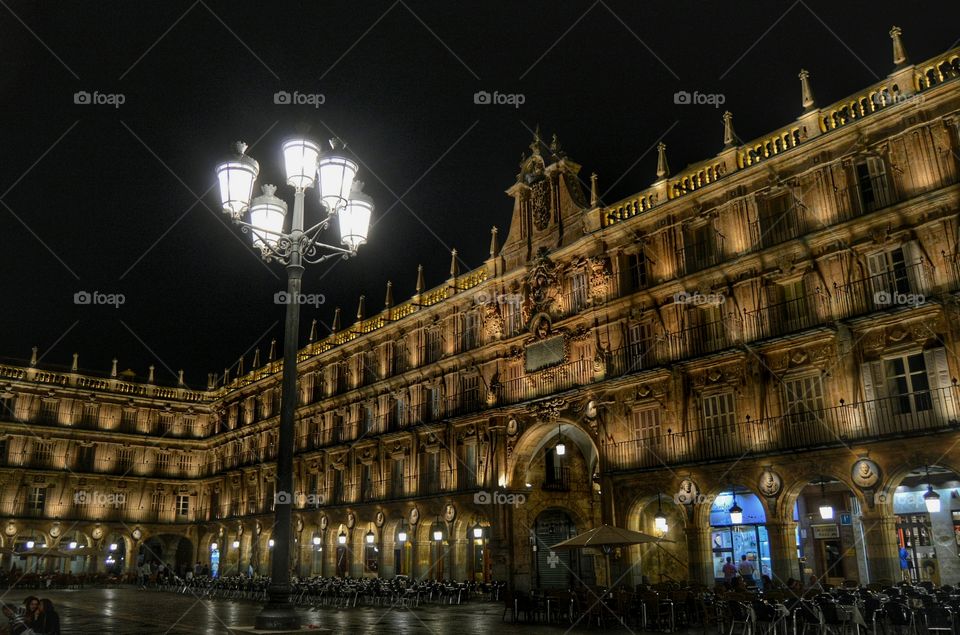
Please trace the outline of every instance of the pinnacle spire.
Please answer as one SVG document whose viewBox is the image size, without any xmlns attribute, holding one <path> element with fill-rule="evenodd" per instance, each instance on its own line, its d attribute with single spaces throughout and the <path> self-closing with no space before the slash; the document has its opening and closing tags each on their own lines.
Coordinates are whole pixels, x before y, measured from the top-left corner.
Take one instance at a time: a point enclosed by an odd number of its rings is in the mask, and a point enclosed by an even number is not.
<svg viewBox="0 0 960 635">
<path fill-rule="evenodd" d="M 112 364 L 110 376 L 115 378 L 116 376 L 117 378 L 117 369 L 118 361 L 117 357 L 112 359 Z"/>
<path fill-rule="evenodd" d="M 893 52 L 893 61 L 896 69 L 906 65 L 908 62 L 908 57 L 902 39 L 902 29 L 897 26 L 893 26 L 890 31 L 889 34 L 892 40 Z"/>
<path fill-rule="evenodd" d="M 276 347 L 276 339 L 272 339 L 271 342 L 268 357 L 268 361 L 272 361 L 275 359 Z"/>
<path fill-rule="evenodd" d="M 392 308 L 394 302 L 393 295 L 393 288 L 392 281 L 387 281 L 386 292 L 384 304 L 386 309 Z"/>
<path fill-rule="evenodd" d="M 252 369 L 256 369 L 256 368 L 260 367 L 260 352 L 259 347 L 255 349 L 252 365 Z"/>
<path fill-rule="evenodd" d="M 456 278 L 459 273 L 459 269 L 457 259 L 457 251 L 455 247 L 451 251 L 451 255 L 450 278 Z"/>
<path fill-rule="evenodd" d="M 178 372 L 178 386 L 183 386 L 185 385 L 184 378 L 184 370 L 180 369 Z"/>
<path fill-rule="evenodd" d="M 361 322 L 364 318 L 365 310 L 365 296 L 361 295 L 359 298 L 358 311 L 357 309 L 356 319 Z"/>
<path fill-rule="evenodd" d="M 599 200 L 598 191 L 598 176 L 595 172 L 591 174 L 590 181 L 590 204 L 591 208 L 596 208 Z"/>
<path fill-rule="evenodd" d="M 73 353 L 71 368 L 71 372 L 77 372 L 78 370 L 78 360 L 79 354 L 77 353 Z"/>
<path fill-rule="evenodd" d="M 243 375 L 244 373 L 244 356 L 241 356 L 238 361 L 237 368 L 237 375 L 238 377 Z"/>
<path fill-rule="evenodd" d="M 31 350 L 32 350 L 30 361 L 30 366 L 35 367 L 38 362 L 38 347 L 34 346 Z"/>
<path fill-rule="evenodd" d="M 148 382 L 149 384 L 153 384 L 155 380 L 155 366 L 151 364 L 148 368 Z"/>
<path fill-rule="evenodd" d="M 331 330 L 334 333 L 340 330 L 341 326 L 341 311 L 340 307 L 336 307 Z"/>
<path fill-rule="evenodd" d="M 416 292 L 418 295 L 422 293 L 425 287 L 423 271 L 423 264 L 418 265 L 418 271 L 416 287 Z"/>
<path fill-rule="evenodd" d="M 801 82 L 802 100 L 802 104 L 804 112 L 808 112 L 814 108 L 815 104 L 814 96 L 809 81 L 810 73 L 806 70 L 802 68 L 798 76 Z"/>
<path fill-rule="evenodd" d="M 491 227 L 491 237 L 489 254 L 491 258 L 495 256 L 498 250 L 498 246 L 497 239 L 498 230 L 496 226 Z"/>
<path fill-rule="evenodd" d="M 669 169 L 666 156 L 666 143 L 660 142 L 657 147 L 658 151 L 658 158 L 656 176 L 660 179 L 666 178 L 669 174 Z"/>
<path fill-rule="evenodd" d="M 316 338 L 316 331 L 317 321 L 315 317 L 311 323 L 310 333 L 309 334 L 308 341 L 312 343 Z"/>
<path fill-rule="evenodd" d="M 733 125 L 733 115 L 729 110 L 723 113 L 724 133 L 724 138 L 723 140 L 725 148 L 730 148 L 736 145 L 736 136 Z"/>
</svg>

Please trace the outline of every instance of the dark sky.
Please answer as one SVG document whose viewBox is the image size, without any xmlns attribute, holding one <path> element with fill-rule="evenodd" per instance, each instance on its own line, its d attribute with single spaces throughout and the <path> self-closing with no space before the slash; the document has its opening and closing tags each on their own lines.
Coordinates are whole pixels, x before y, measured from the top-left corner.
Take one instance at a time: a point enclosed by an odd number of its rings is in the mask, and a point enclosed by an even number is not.
<svg viewBox="0 0 960 635">
<path fill-rule="evenodd" d="M 355 313 L 359 294 L 366 293 L 368 315 L 381 308 L 386 280 L 393 279 L 397 302 L 413 294 L 417 263 L 424 263 L 428 287 L 448 277 L 450 247 L 458 248 L 464 272 L 486 258 L 492 224 L 506 232 L 512 201 L 505 195 L 538 122 L 547 138 L 555 131 L 570 157 L 598 175 L 604 201 L 611 202 L 649 186 L 654 177 L 657 141 L 663 136 L 673 171 L 716 153 L 722 145 L 721 112 L 732 110 L 738 135 L 749 140 L 788 123 L 801 113 L 798 69 L 809 68 L 818 104 L 823 106 L 884 77 L 892 68 L 889 28 L 899 24 L 913 62 L 957 45 L 956 3 L 856 2 L 687 1 L 365 2 L 5 2 L 0 8 L 0 167 L 0 358 L 27 360 L 32 345 L 40 346 L 42 365 L 67 365 L 78 351 L 82 368 L 107 373 L 113 356 L 142 376 L 155 363 L 159 381 L 169 382 L 182 367 L 190 387 L 204 387 L 207 372 L 221 372 L 244 352 L 281 338 L 282 312 L 272 295 L 283 287 L 283 268 L 262 263 L 242 235 L 220 215 L 213 169 L 235 139 L 258 143 L 249 152 L 261 162 L 261 182 L 282 183 L 279 143 L 306 123 L 317 140 L 338 134 L 366 166 L 360 173 L 378 207 L 369 242 L 354 260 L 307 269 L 303 292 L 325 294 L 327 305 L 303 311 L 302 341 L 313 317 L 329 324 L 335 305 L 343 305 L 345 319 Z M 724 106 L 674 104 L 676 90 L 724 94 Z M 324 94 L 320 108 L 273 103 L 275 91 Z M 77 291 L 124 294 L 121 307 L 75 305 Z M 524 95 L 522 106 L 474 104 L 478 90 Z M 76 91 L 124 96 L 123 105 L 75 104 Z M 308 219 L 319 214 L 317 200 L 308 197 Z"/>
</svg>

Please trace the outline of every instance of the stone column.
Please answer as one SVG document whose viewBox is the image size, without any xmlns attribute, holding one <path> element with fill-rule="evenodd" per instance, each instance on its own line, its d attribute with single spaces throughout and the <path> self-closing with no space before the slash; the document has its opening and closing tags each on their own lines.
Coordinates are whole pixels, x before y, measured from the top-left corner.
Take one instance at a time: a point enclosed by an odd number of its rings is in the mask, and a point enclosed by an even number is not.
<svg viewBox="0 0 960 635">
<path fill-rule="evenodd" d="M 791 521 L 778 521 L 766 522 L 772 564 L 771 579 L 785 584 L 787 580 L 801 575 L 798 562 L 797 554 L 796 531 L 797 523 Z"/>
<path fill-rule="evenodd" d="M 866 552 L 868 569 L 869 582 L 879 582 L 883 580 L 894 582 L 899 581 L 901 577 L 894 515 L 878 511 L 862 515 L 859 520 L 862 524 L 864 548 Z"/>
<path fill-rule="evenodd" d="M 686 535 L 688 551 L 688 577 L 691 582 L 704 584 L 712 588 L 715 582 L 713 568 L 713 557 L 711 549 L 710 527 L 687 526 Z"/>
</svg>

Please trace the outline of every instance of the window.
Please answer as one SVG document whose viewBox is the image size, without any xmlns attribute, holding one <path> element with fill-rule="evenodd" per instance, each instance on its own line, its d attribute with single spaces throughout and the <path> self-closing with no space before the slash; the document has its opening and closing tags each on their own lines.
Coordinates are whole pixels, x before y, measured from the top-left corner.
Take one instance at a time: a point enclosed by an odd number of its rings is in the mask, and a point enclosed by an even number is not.
<svg viewBox="0 0 960 635">
<path fill-rule="evenodd" d="M 48 466 L 52 458 L 52 443 L 45 441 L 36 441 L 34 445 L 34 452 L 33 457 L 35 462 L 40 466 Z"/>
<path fill-rule="evenodd" d="M 511 337 L 519 334 L 523 327 L 523 322 L 522 309 L 519 302 L 508 302 L 501 305 L 501 309 L 504 322 L 504 333 L 505 337 Z"/>
<path fill-rule="evenodd" d="M 45 507 L 46 491 L 46 487 L 31 487 L 28 503 L 28 508 L 30 511 L 42 513 Z"/>
<path fill-rule="evenodd" d="M 477 485 L 477 471 L 478 467 L 477 458 L 477 447 L 475 443 L 465 443 L 461 448 L 461 453 L 460 462 L 458 466 L 458 481 L 460 486 L 469 488 Z"/>
<path fill-rule="evenodd" d="M 929 391 L 930 385 L 928 378 L 926 365 L 922 352 L 884 360 L 884 367 L 887 393 L 892 399 L 893 414 L 905 414 L 930 410 L 932 405 Z"/>
<path fill-rule="evenodd" d="M 169 454 L 163 451 L 161 451 L 156 454 L 156 462 L 155 466 L 158 474 L 164 474 L 168 471 L 169 463 Z"/>
<path fill-rule="evenodd" d="M 778 332 L 785 332 L 797 330 L 803 328 L 808 314 L 807 302 L 803 279 L 799 279 L 780 286 L 782 299 L 781 310 L 778 316 L 770 316 L 773 318 L 780 317 L 780 323 Z"/>
<path fill-rule="evenodd" d="M 361 471 L 361 498 L 363 501 L 372 500 L 374 497 L 374 490 L 373 471 L 371 465 L 363 464 Z"/>
<path fill-rule="evenodd" d="M 169 414 L 161 414 L 159 418 L 158 425 L 158 433 L 162 436 L 168 435 L 172 432 L 173 428 L 173 416 Z"/>
<path fill-rule="evenodd" d="M 132 431 L 136 430 L 137 424 L 137 418 L 138 410 L 130 408 L 125 408 L 122 412 L 121 427 L 126 431 Z"/>
<path fill-rule="evenodd" d="M 732 432 L 735 426 L 734 392 L 724 392 L 701 398 L 704 429 L 709 434 L 720 435 Z"/>
<path fill-rule="evenodd" d="M 817 422 L 825 409 L 823 386 L 819 375 L 807 375 L 805 376 L 785 379 L 782 385 L 784 404 L 783 414 L 788 424 L 799 425 Z"/>
<path fill-rule="evenodd" d="M 576 313 L 585 309 L 587 305 L 589 296 L 589 291 L 587 277 L 585 272 L 579 272 L 570 276 L 570 300 L 568 308 L 571 313 Z"/>
<path fill-rule="evenodd" d="M 857 186 L 863 211 L 865 213 L 884 208 L 891 203 L 891 194 L 888 184 L 885 165 L 882 159 L 872 157 L 855 165 Z"/>
<path fill-rule="evenodd" d="M 405 481 L 404 476 L 404 458 L 398 458 L 391 461 L 391 496 L 395 498 L 403 496 L 405 487 L 404 486 Z"/>
<path fill-rule="evenodd" d="M 166 504 L 166 497 L 165 492 L 157 491 L 152 494 L 151 503 L 151 511 L 157 513 L 164 511 Z"/>
<path fill-rule="evenodd" d="M 186 475 L 192 472 L 193 462 L 193 455 L 186 453 L 181 453 L 178 458 L 178 470 L 182 475 Z"/>
<path fill-rule="evenodd" d="M 405 421 L 406 407 L 405 400 L 401 397 L 397 397 L 393 399 L 393 416 L 395 425 L 402 426 Z"/>
<path fill-rule="evenodd" d="M 58 423 L 59 406 L 59 402 L 55 400 L 43 400 L 41 406 L 40 418 L 42 423 Z"/>
<path fill-rule="evenodd" d="M 127 447 L 120 447 L 117 452 L 117 466 L 118 470 L 125 471 L 129 470 L 132 465 L 132 449 Z"/>
<path fill-rule="evenodd" d="M 759 223 L 757 235 L 758 246 L 765 248 L 778 244 L 796 237 L 805 232 L 800 217 L 802 210 L 793 194 L 789 189 L 774 194 L 761 201 L 759 207 Z"/>
<path fill-rule="evenodd" d="M 420 481 L 426 493 L 430 494 L 439 492 L 441 488 L 440 477 L 440 464 L 438 452 L 424 452 L 422 455 L 422 469 Z"/>
<path fill-rule="evenodd" d="M 720 236 L 714 229 L 711 223 L 707 222 L 695 227 L 688 228 L 685 237 L 682 252 L 682 260 L 687 274 L 719 263 L 721 252 Z"/>
<path fill-rule="evenodd" d="M 872 293 L 877 304 L 892 304 L 895 298 L 893 296 L 900 294 L 908 294 L 910 290 L 906 259 L 902 247 L 890 250 L 872 254 L 867 257 L 870 286 L 867 293 Z"/>
<path fill-rule="evenodd" d="M 634 439 L 640 441 L 642 445 L 658 445 L 661 441 L 661 410 L 659 407 L 651 408 L 650 407 L 634 410 L 631 417 L 631 422 Z"/>
<path fill-rule="evenodd" d="M 474 311 L 467 311 L 460 316 L 459 351 L 467 351 L 476 347 L 478 342 L 478 314 Z"/>
<path fill-rule="evenodd" d="M 8 447 L 8 440 L 5 438 L 0 438 L 0 466 L 7 465 Z"/>
<path fill-rule="evenodd" d="M 373 407 L 369 404 L 360 406 L 360 434 L 364 435 L 372 432 L 374 427 L 374 420 Z"/>
<path fill-rule="evenodd" d="M 13 395 L 4 396 L 0 395 L 0 420 L 15 420 L 15 396 Z"/>
<path fill-rule="evenodd" d="M 85 404 L 83 408 L 83 413 L 81 423 L 84 427 L 95 427 L 98 425 L 99 409 L 99 404 Z"/>
<path fill-rule="evenodd" d="M 178 516 L 185 516 L 189 515 L 190 499 L 189 495 L 177 495 L 176 500 L 176 512 Z"/>
<path fill-rule="evenodd" d="M 360 381 L 361 385 L 368 385 L 378 380 L 378 372 L 377 355 L 375 350 L 363 352 L 360 358 L 360 369 L 361 377 Z"/>
<path fill-rule="evenodd" d="M 635 290 L 646 288 L 648 284 L 648 264 L 645 252 L 627 255 L 627 265 L 630 289 Z"/>
<path fill-rule="evenodd" d="M 461 412 L 468 412 L 474 410 L 478 407 L 480 402 L 479 379 L 479 374 L 471 373 L 460 376 L 460 400 Z"/>
<path fill-rule="evenodd" d="M 627 371 L 628 372 L 645 368 L 652 366 L 655 360 L 648 357 L 653 348 L 653 344 L 652 325 L 648 322 L 631 324 L 628 329 L 629 365 Z"/>
<path fill-rule="evenodd" d="M 426 329 L 425 338 L 426 336 L 426 354 L 425 363 L 431 363 L 440 359 L 441 355 L 441 330 L 437 327 L 436 327 Z"/>
<path fill-rule="evenodd" d="M 407 361 L 408 357 L 405 338 L 393 342 L 393 373 L 396 374 L 402 373 L 406 371 L 408 366 Z"/>
</svg>

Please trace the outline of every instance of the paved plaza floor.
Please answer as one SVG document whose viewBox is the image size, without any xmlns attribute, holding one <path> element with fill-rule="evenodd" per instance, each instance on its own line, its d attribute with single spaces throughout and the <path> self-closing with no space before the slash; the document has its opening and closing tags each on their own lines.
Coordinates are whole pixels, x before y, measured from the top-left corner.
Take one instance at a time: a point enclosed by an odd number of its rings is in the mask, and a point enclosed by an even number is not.
<svg viewBox="0 0 960 635">
<path fill-rule="evenodd" d="M 141 591 L 131 587 L 33 592 L 16 589 L 3 593 L 2 602 L 19 604 L 28 594 L 51 598 L 60 615 L 63 635 L 184 635 L 188 634 L 233 635 L 232 627 L 252 624 L 261 606 L 254 602 L 216 599 L 212 600 L 152 590 Z M 372 606 L 343 609 L 323 608 L 316 610 L 300 610 L 304 627 L 311 625 L 332 630 L 337 635 L 371 634 L 476 635 L 491 633 L 537 635 L 588 632 L 602 632 L 598 627 L 520 624 L 502 623 L 503 603 L 474 601 L 463 605 L 427 605 L 412 609 Z M 617 632 L 630 633 L 624 627 Z"/>
</svg>

